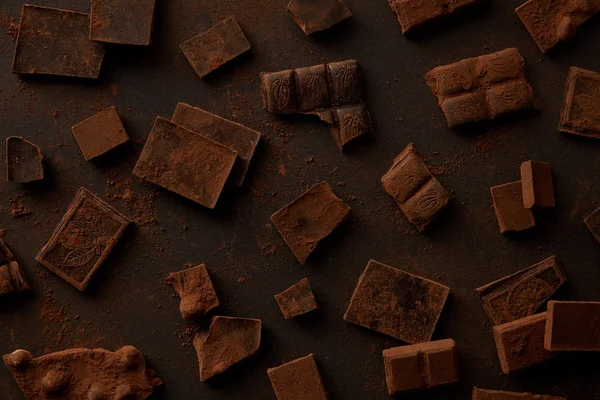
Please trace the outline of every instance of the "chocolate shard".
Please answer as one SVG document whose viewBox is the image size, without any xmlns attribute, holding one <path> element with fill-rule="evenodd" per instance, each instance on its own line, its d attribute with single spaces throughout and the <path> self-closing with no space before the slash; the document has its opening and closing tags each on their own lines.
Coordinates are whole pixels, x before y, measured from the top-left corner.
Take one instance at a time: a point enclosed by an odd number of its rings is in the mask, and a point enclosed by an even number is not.
<svg viewBox="0 0 600 400">
<path fill-rule="evenodd" d="M 151 44 L 155 6 L 155 0 L 91 0 L 90 31 L 90 39 L 94 41 L 130 45 L 147 46 Z"/>
<path fill-rule="evenodd" d="M 49 240 L 39 252 L 36 257 L 37 261 L 79 290 L 84 291 L 92 278 L 111 252 L 131 221 L 90 191 L 81 187 Z"/>
<path fill-rule="evenodd" d="M 588 229 L 592 234 L 598 243 L 600 243 L 600 208 L 598 208 L 584 219 L 584 222 Z"/>
<path fill-rule="evenodd" d="M 306 35 L 325 30 L 335 25 L 352 16 L 352 12 L 348 8 L 343 0 L 291 0 L 287 6 L 288 11 Z"/>
<path fill-rule="evenodd" d="M 536 394 L 525 392 L 512 392 L 496 390 L 491 390 L 481 389 L 474 386 L 472 394 L 472 400 L 566 400 L 566 398 L 553 396 Z"/>
<path fill-rule="evenodd" d="M 327 237 L 340 225 L 344 222 L 351 212 L 351 208 L 341 199 L 337 197 L 328 183 L 320 182 L 311 187 L 308 191 L 271 216 L 271 221 L 301 264 L 305 263 L 308 257 L 316 248 L 319 242 Z"/>
<path fill-rule="evenodd" d="M 98 78 L 105 52 L 105 44 L 89 41 L 90 18 L 88 14 L 30 5 L 24 5 L 23 8 L 13 64 L 13 73 L 22 74 L 34 74 L 57 75 L 86 78 Z"/>
<path fill-rule="evenodd" d="M 555 206 L 554 189 L 551 166 L 549 163 L 532 161 L 527 161 L 522 163 L 520 168 L 521 172 L 521 177 L 523 204 L 526 209 L 531 209 L 534 207 L 548 207 L 550 208 Z"/>
<path fill-rule="evenodd" d="M 212 319 L 209 331 L 197 334 L 194 340 L 194 345 L 198 357 L 200 373 L 200 381 L 205 381 L 215 376 L 224 372 L 232 366 L 251 356 L 258 351 L 261 339 L 261 320 L 256 319 L 238 318 L 217 316 Z"/>
<path fill-rule="evenodd" d="M 531 210 L 525 208 L 524 204 L 523 195 L 522 182 L 518 181 L 492 187 L 490 190 L 493 202 L 494 211 L 498 221 L 499 227 L 501 233 L 512 231 L 519 232 L 531 228 L 535 226 L 535 221 L 534 216 Z"/>
<path fill-rule="evenodd" d="M 197 266 L 177 272 L 170 273 L 167 279 L 168 283 L 172 285 L 177 292 L 181 299 L 180 304 L 180 310 L 182 317 L 186 320 L 193 320 L 203 316 L 211 310 L 219 305 L 219 301 L 207 270 L 205 264 L 201 264 Z"/>
<path fill-rule="evenodd" d="M 600 106 L 598 106 L 600 99 L 600 73 L 595 72 L 575 67 L 571 67 L 568 75 L 558 130 L 561 132 L 596 139 L 600 139 Z"/>
<path fill-rule="evenodd" d="M 437 1 L 409 0 L 389 0 L 389 4 L 397 15 L 403 33 L 407 33 L 422 26 L 437 20 L 442 17 L 452 14 L 457 11 L 482 2 L 486 0 L 445 0 Z"/>
<path fill-rule="evenodd" d="M 486 312 L 495 325 L 500 325 L 532 315 L 566 282 L 566 276 L 555 256 L 551 256 L 541 262 L 481 287 L 476 290 Z"/>
<path fill-rule="evenodd" d="M 3 240 L 0 240 L 0 298 L 7 295 L 15 294 L 31 290 L 31 288 L 22 269 L 7 245 Z"/>
<path fill-rule="evenodd" d="M 162 382 L 153 371 L 147 368 L 144 358 L 140 351 L 132 346 L 126 346 L 114 352 L 102 349 L 92 349 L 76 348 L 49 354 L 34 358 L 29 351 L 19 349 L 10 354 L 4 355 L 4 362 L 27 399 L 34 400 L 51 398 L 70 399 L 113 399 L 117 400 L 134 399 L 146 399 Z"/>
<path fill-rule="evenodd" d="M 544 349 L 551 351 L 600 351 L 600 302 L 586 302 L 550 301 L 548 304 L 548 313 L 546 325 Z"/>
<path fill-rule="evenodd" d="M 31 142 L 21 137 L 8 137 L 6 140 L 6 157 L 7 179 L 9 181 L 24 183 L 40 180 L 44 178 L 43 154 L 40 148 Z"/>
<path fill-rule="evenodd" d="M 86 161 L 90 161 L 92 159 L 102 155 L 115 148 L 129 141 L 129 139 L 118 113 L 116 107 L 112 106 L 100 112 L 72 127 L 72 132 L 83 154 Z"/>
<path fill-rule="evenodd" d="M 385 334 L 412 344 L 426 342 L 430 340 L 450 290 L 449 288 L 438 283 L 371 260 L 360 277 L 349 306 L 344 316 L 344 320 L 376 331 Z"/>
<path fill-rule="evenodd" d="M 326 400 L 328 399 L 318 367 L 312 353 L 304 357 L 295 360 L 274 368 L 269 368 L 267 372 L 274 391 L 278 400 Z"/>
<path fill-rule="evenodd" d="M 305 314 L 318 308 L 314 295 L 309 284 L 308 278 L 304 278 L 304 279 L 282 292 L 274 296 L 278 304 L 283 315 L 287 319 L 300 315 Z"/>
<path fill-rule="evenodd" d="M 435 68 L 426 74 L 426 81 L 432 92 L 436 95 L 447 120 L 448 126 L 452 128 L 467 124 L 491 120 L 520 111 L 531 109 L 535 108 L 535 103 L 533 91 L 526 78 L 524 59 L 516 48 L 510 48 L 502 51 L 478 57 L 466 59 L 452 64 Z"/>
<path fill-rule="evenodd" d="M 396 347 L 384 350 L 383 354 L 387 386 L 389 395 L 393 396 L 402 392 L 428 389 L 432 387 L 458 382 L 458 373 L 455 352 L 455 342 L 451 339 L 448 339 L 413 345 Z"/>
</svg>

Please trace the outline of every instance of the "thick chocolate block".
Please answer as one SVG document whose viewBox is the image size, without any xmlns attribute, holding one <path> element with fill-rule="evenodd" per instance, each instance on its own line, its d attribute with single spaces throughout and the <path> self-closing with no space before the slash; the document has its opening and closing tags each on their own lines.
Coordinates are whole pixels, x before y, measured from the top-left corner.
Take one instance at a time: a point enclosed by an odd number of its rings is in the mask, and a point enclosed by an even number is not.
<svg viewBox="0 0 600 400">
<path fill-rule="evenodd" d="M 600 351 L 600 302 L 583 302 L 550 301 L 548 304 L 548 315 L 546 325 L 545 341 L 544 348 L 550 351 Z"/>
<path fill-rule="evenodd" d="M 318 308 L 315 298 L 311 289 L 307 278 L 304 279 L 282 292 L 274 296 L 278 304 L 283 315 L 287 319 L 310 312 Z"/>
<path fill-rule="evenodd" d="M 39 147 L 31 142 L 21 137 L 8 137 L 6 140 L 6 158 L 7 180 L 13 182 L 26 183 L 43 179 L 44 177 L 43 153 Z"/>
<path fill-rule="evenodd" d="M 186 320 L 193 320 L 203 316 L 211 310 L 219 305 L 220 303 L 207 270 L 205 264 L 200 265 L 177 272 L 170 273 L 167 280 L 177 292 L 181 299 L 180 304 L 180 310 L 182 317 Z"/>
<path fill-rule="evenodd" d="M 472 400 L 566 400 L 566 398 L 546 395 L 542 395 L 529 393 L 525 392 L 512 392 L 496 390 L 492 390 L 480 389 L 474 386 L 472 396 Z"/>
<path fill-rule="evenodd" d="M 520 231 L 535 227 L 535 221 L 534 216 L 531 210 L 525 208 L 523 197 L 522 182 L 518 181 L 493 187 L 490 189 L 493 202 L 494 211 L 498 221 L 499 227 L 501 233 L 512 231 Z"/>
<path fill-rule="evenodd" d="M 90 39 L 94 41 L 131 45 L 136 45 L 147 46 L 151 44 L 155 5 L 155 0 L 91 0 L 90 29 Z"/>
<path fill-rule="evenodd" d="M 237 152 L 232 149 L 173 123 L 163 118 L 158 117 L 149 135 L 148 139 L 133 171 L 133 175 L 158 185 L 211 209 L 215 207 L 225 184 L 229 177 L 237 157 Z"/>
<path fill-rule="evenodd" d="M 267 372 L 274 391 L 278 400 L 327 400 L 326 392 L 313 353 L 306 356 L 295 360 L 277 367 L 268 369 Z"/>
<path fill-rule="evenodd" d="M 353 15 L 343 0 L 291 0 L 287 6 L 288 11 L 306 35 L 325 30 Z"/>
<path fill-rule="evenodd" d="M 218 68 L 249 50 L 251 46 L 235 18 L 232 16 L 216 25 L 206 32 L 190 39 L 181 44 L 180 48 L 199 77 L 202 78 Z"/>
<path fill-rule="evenodd" d="M 398 20 L 402 28 L 402 32 L 406 33 L 414 29 L 448 15 L 452 14 L 456 11 L 476 4 L 486 0 L 389 0 L 390 5 L 398 17 Z"/>
<path fill-rule="evenodd" d="M 551 256 L 537 264 L 531 266 L 481 287 L 476 290 L 486 312 L 496 326 L 532 315 L 566 282 L 566 276 L 555 256 Z"/>
<path fill-rule="evenodd" d="M 344 201 L 337 197 L 328 183 L 320 182 L 313 186 L 301 196 L 271 216 L 271 220 L 300 263 L 304 264 L 309 255 L 314 251 L 320 241 L 328 236 L 349 216 L 351 209 Z"/>
<path fill-rule="evenodd" d="M 243 183 L 249 168 L 254 153 L 261 137 L 260 133 L 235 122 L 225 119 L 201 109 L 182 103 L 178 103 L 171 121 L 176 124 L 224 145 L 234 150 L 238 153 L 232 172 L 227 182 L 231 185 L 239 188 Z"/>
<path fill-rule="evenodd" d="M 494 337 L 501 366 L 502 372 L 506 374 L 537 364 L 552 358 L 555 354 L 544 349 L 544 338 L 545 334 L 547 313 L 543 313 L 537 314 L 493 327 Z"/>
<path fill-rule="evenodd" d="M 22 13 L 18 38 L 13 63 L 13 73 L 22 74 L 36 74 L 57 75 L 86 78 L 98 78 L 105 52 L 105 44 L 89 41 L 90 20 L 89 15 L 76 12 L 29 5 L 24 5 Z"/>
<path fill-rule="evenodd" d="M 530 209 L 534 207 L 555 207 L 554 188 L 551 167 L 550 163 L 531 161 L 527 161 L 522 163 L 520 168 L 521 172 L 521 182 L 522 188 L 523 204 L 526 209 Z"/>
<path fill-rule="evenodd" d="M 426 81 L 432 91 L 438 98 L 439 103 L 446 117 L 449 128 L 462 125 L 495 119 L 515 112 L 535 108 L 533 91 L 526 78 L 524 59 L 516 48 L 510 48 L 502 51 L 478 57 L 466 59 L 449 65 L 437 67 L 426 74 Z"/>
<path fill-rule="evenodd" d="M 588 229 L 593 235 L 596 240 L 600 243 L 600 207 L 592 213 L 583 220 Z"/>
<path fill-rule="evenodd" d="M 542 52 L 546 52 L 561 42 L 569 40 L 575 35 L 578 28 L 600 11 L 600 3 L 596 0 L 530 0 L 525 3 L 516 9 L 516 12 Z"/>
<path fill-rule="evenodd" d="M 86 160 L 87 161 L 104 154 L 120 145 L 129 141 L 129 138 L 118 114 L 116 107 L 112 106 L 100 112 L 72 127 L 73 134 Z"/>
<path fill-rule="evenodd" d="M 575 67 L 571 67 L 569 71 L 560 118 L 559 131 L 565 133 L 599 139 L 600 135 L 600 93 L 600 73 L 590 71 Z"/>
<path fill-rule="evenodd" d="M 426 342 L 430 340 L 450 290 L 449 288 L 438 283 L 371 260 L 360 277 L 349 306 L 344 316 L 346 321 L 383 333 L 412 344 Z"/>
<path fill-rule="evenodd" d="M 388 392 L 390 396 L 406 391 L 421 390 L 436 386 L 458 382 L 458 373 L 455 354 L 455 342 L 451 338 L 432 342 L 391 348 L 383 351 L 384 362 Z"/>
<path fill-rule="evenodd" d="M 6 243 L 0 239 L 0 298 L 7 295 L 15 294 L 31 290 L 31 288 L 19 264 Z"/>
<path fill-rule="evenodd" d="M 433 220 L 436 214 L 448 205 L 452 197 L 429 171 L 418 153 L 414 144 L 410 143 L 395 159 L 391 168 L 381 179 L 382 184 L 387 193 L 394 198 L 409 221 L 415 225 L 419 231 L 423 232 Z"/>
</svg>

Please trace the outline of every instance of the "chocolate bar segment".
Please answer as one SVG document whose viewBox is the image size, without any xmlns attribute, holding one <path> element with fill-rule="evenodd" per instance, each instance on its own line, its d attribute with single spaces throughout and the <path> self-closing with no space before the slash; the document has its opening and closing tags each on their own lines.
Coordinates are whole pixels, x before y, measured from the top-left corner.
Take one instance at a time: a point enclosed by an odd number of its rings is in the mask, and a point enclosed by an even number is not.
<svg viewBox="0 0 600 400">
<path fill-rule="evenodd" d="M 147 46 L 151 44 L 151 40 L 153 25 L 155 6 L 155 0 L 91 0 L 91 8 L 90 39 L 95 41 L 129 45 L 136 45 Z"/>
<path fill-rule="evenodd" d="M 337 108 L 334 111 L 334 122 L 330 124 L 330 131 L 341 151 L 346 151 L 358 144 L 367 141 L 372 138 L 372 126 L 371 117 L 369 112 L 364 104 L 360 104 L 356 106 Z"/>
<path fill-rule="evenodd" d="M 592 213 L 583 220 L 588 229 L 593 235 L 596 240 L 600 243 L 600 207 Z"/>
<path fill-rule="evenodd" d="M 338 23 L 352 16 L 352 12 L 348 8 L 343 0 L 291 0 L 287 6 L 288 11 L 306 35 L 325 30 Z"/>
<path fill-rule="evenodd" d="M 575 67 L 571 67 L 569 71 L 561 113 L 558 131 L 565 133 L 597 139 L 600 138 L 600 106 L 598 106 L 600 99 L 600 73 L 582 69 Z"/>
<path fill-rule="evenodd" d="M 260 77 L 261 81 L 261 90 L 264 107 L 271 113 L 278 114 L 294 114 L 299 112 L 297 104 L 297 99 L 295 78 L 295 74 L 294 70 L 284 70 L 284 71 L 269 73 L 261 73 Z"/>
<path fill-rule="evenodd" d="M 327 400 L 326 392 L 313 353 L 306 356 L 287 363 L 277 367 L 268 369 L 267 372 L 274 391 L 278 400 Z"/>
<path fill-rule="evenodd" d="M 102 111 L 72 127 L 73 134 L 87 162 L 88 161 L 101 155 L 129 141 L 129 138 L 118 114 L 116 107 L 112 106 Z"/>
<path fill-rule="evenodd" d="M 521 172 L 521 177 L 523 204 L 526 209 L 532 209 L 534 206 L 539 207 L 555 207 L 554 188 L 551 167 L 550 163 L 531 161 L 527 161 L 522 163 L 520 168 Z"/>
<path fill-rule="evenodd" d="M 498 221 L 500 232 L 503 233 L 511 231 L 522 231 L 531 228 L 535 226 L 535 221 L 534 216 L 531 210 L 525 208 L 523 197 L 522 182 L 518 181 L 493 187 L 490 190 L 493 202 L 494 211 Z"/>
<path fill-rule="evenodd" d="M 220 304 L 215 290 L 207 270 L 205 264 L 200 265 L 180 271 L 170 273 L 166 281 L 172 285 L 177 292 L 181 299 L 180 304 L 180 311 L 184 320 L 194 320 L 205 315 L 211 310 Z"/>
<path fill-rule="evenodd" d="M 330 63 L 327 66 L 331 84 L 331 98 L 333 106 L 340 106 L 363 103 L 364 101 L 363 97 L 362 78 L 360 67 L 356 60 L 346 60 L 346 61 Z"/>
<path fill-rule="evenodd" d="M 432 22 L 442 17 L 453 14 L 454 12 L 482 2 L 486 0 L 389 0 L 389 3 L 395 13 L 396 13 L 404 34 L 409 32 L 424 25 Z"/>
<path fill-rule="evenodd" d="M 586 302 L 550 301 L 548 304 L 548 315 L 547 320 L 544 346 L 546 350 L 553 351 L 600 351 L 600 302 Z"/>
<path fill-rule="evenodd" d="M 492 390 L 480 389 L 474 386 L 472 394 L 472 400 L 566 400 L 566 398 L 554 396 L 544 395 L 535 394 L 526 392 L 512 392 L 496 390 Z"/>
<path fill-rule="evenodd" d="M 315 298 L 311 289 L 307 278 L 304 279 L 282 292 L 274 296 L 278 304 L 283 315 L 287 319 L 300 315 L 305 314 L 318 308 Z"/>
<path fill-rule="evenodd" d="M 0 239 L 0 298 L 9 295 L 29 291 L 31 288 L 22 269 L 6 243 Z"/>
<path fill-rule="evenodd" d="M 295 76 L 294 81 L 297 87 L 296 91 L 298 98 L 298 112 L 309 112 L 316 109 L 326 109 L 331 107 L 331 101 L 329 92 L 328 73 L 325 65 L 315 65 L 294 70 Z"/>
<path fill-rule="evenodd" d="M 6 140 L 6 160 L 7 180 L 13 182 L 26 183 L 40 180 L 44 178 L 43 154 L 40 148 L 33 143 L 21 137 L 8 137 Z"/>
</svg>

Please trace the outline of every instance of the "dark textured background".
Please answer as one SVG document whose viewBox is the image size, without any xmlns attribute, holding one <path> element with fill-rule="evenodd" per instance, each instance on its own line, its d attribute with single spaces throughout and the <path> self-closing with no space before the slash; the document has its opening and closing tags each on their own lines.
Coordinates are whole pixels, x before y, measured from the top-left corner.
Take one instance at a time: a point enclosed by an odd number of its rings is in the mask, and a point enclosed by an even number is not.
<svg viewBox="0 0 600 400">
<path fill-rule="evenodd" d="M 555 296 L 561 299 L 598 300 L 600 247 L 584 227 L 583 218 L 600 205 L 598 143 L 564 136 L 556 130 L 569 65 L 600 71 L 600 25 L 597 18 L 581 29 L 574 40 L 546 56 L 540 52 L 514 12 L 520 0 L 498 0 L 421 32 L 412 40 L 405 39 L 386 0 L 346 0 L 355 15 L 351 20 L 309 39 L 286 13 L 284 0 L 158 0 L 153 46 L 148 48 L 110 47 L 98 82 L 58 78 L 22 79 L 10 73 L 14 43 L 7 31 L 10 17 L 20 17 L 21 1 L 3 0 L 0 5 L 0 128 L 3 136 L 21 135 L 41 146 L 48 162 L 48 178 L 42 184 L 23 186 L 6 182 L 2 173 L 0 226 L 7 228 L 6 239 L 34 284 L 34 295 L 0 307 L 0 354 L 22 347 L 37 355 L 75 346 L 102 347 L 113 350 L 127 343 L 138 347 L 165 383 L 154 399 L 275 399 L 265 369 L 314 352 L 332 399 L 387 399 L 381 350 L 402 343 L 343 321 L 342 317 L 358 278 L 370 258 L 448 284 L 452 292 L 433 338 L 455 338 L 459 349 L 460 385 L 402 397 L 408 399 L 469 399 L 472 386 L 567 395 L 570 400 L 599 398 L 597 356 L 569 354 L 510 377 L 501 375 L 489 322 L 474 293 L 475 288 L 556 254 L 567 272 L 568 284 Z M 131 178 L 131 171 L 156 115 L 170 118 L 177 101 L 198 105 L 265 133 L 244 189 L 226 192 L 215 212 L 177 196 Z M 364 68 L 369 105 L 375 123 L 376 141 L 347 156 L 339 152 L 325 125 L 312 118 L 279 118 L 262 111 L 257 78 L 259 73 L 356 57 Z M 541 113 L 461 132 L 449 130 L 436 100 L 424 83 L 424 74 L 434 66 L 517 46 L 527 61 L 528 75 L 542 107 Z M 207 264 L 223 305 L 219 314 L 260 318 L 265 326 L 260 354 L 207 384 L 199 383 L 190 325 L 180 318 L 177 298 L 164 279 L 170 271 L 182 269 L 187 262 Z M 155 218 L 157 223 L 139 223 L 127 234 L 84 295 L 35 263 L 34 256 L 49 237 L 79 187 L 84 185 L 139 222 Z M 326 180 L 353 208 L 352 220 L 322 245 L 308 264 L 301 267 L 269 222 L 269 216 L 319 180 Z M 456 201 L 427 235 L 419 235 L 380 186 L 380 178 L 409 141 L 414 141 L 445 187 L 455 192 Z M 489 187 L 519 179 L 519 164 L 528 159 L 552 162 L 556 183 L 558 208 L 538 217 L 537 228 L 517 235 L 500 235 L 491 204 Z M 252 52 L 200 81 L 178 49 L 179 43 L 203 31 L 234 13 L 253 46 Z M 110 105 L 117 105 L 133 143 L 93 163 L 85 162 L 71 133 L 70 126 Z M 295 320 L 284 321 L 272 296 L 308 275 L 322 310 Z M 9 400 L 23 398 L 6 369 L 0 367 L 0 399 Z M 39 4 L 88 12 L 87 0 L 44 0 Z M 11 218 L 11 202 L 31 208 L 32 216 Z M 121 199 L 130 192 L 134 199 Z"/>
</svg>

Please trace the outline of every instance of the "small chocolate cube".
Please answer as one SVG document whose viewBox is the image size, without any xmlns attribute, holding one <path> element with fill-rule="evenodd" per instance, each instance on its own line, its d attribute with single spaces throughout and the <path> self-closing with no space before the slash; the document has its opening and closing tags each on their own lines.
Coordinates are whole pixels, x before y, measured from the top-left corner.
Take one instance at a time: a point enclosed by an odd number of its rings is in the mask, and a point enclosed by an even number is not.
<svg viewBox="0 0 600 400">
<path fill-rule="evenodd" d="M 335 123 L 330 125 L 330 131 L 341 151 L 348 151 L 360 142 L 364 142 L 372 137 L 372 126 L 371 117 L 369 112 L 364 104 L 359 105 L 335 109 Z"/>
<path fill-rule="evenodd" d="M 287 319 L 310 312 L 318 308 L 315 298 L 311 289 L 307 278 L 304 279 L 282 292 L 274 296 L 278 304 L 283 315 Z"/>
<path fill-rule="evenodd" d="M 480 389 L 474 386 L 472 394 L 472 400 L 566 400 L 566 398 L 546 395 L 542 395 L 529 393 L 525 392 L 512 392 L 496 390 L 492 390 Z"/>
<path fill-rule="evenodd" d="M 88 161 L 102 155 L 111 150 L 129 141 L 129 139 L 115 106 L 112 106 L 98 113 L 78 124 L 72 127 L 73 134 L 87 162 Z"/>
<path fill-rule="evenodd" d="M 299 112 L 309 112 L 318 109 L 330 108 L 331 104 L 326 66 L 324 65 L 317 65 L 308 67 L 295 69 L 295 81 L 297 85 L 297 90 L 299 102 Z"/>
<path fill-rule="evenodd" d="M 0 239 L 0 298 L 5 296 L 19 293 L 31 290 L 31 288 L 22 269 L 6 243 Z"/>
<path fill-rule="evenodd" d="M 326 392 L 313 353 L 306 356 L 295 360 L 274 368 L 269 368 L 267 372 L 277 399 L 278 400 L 327 400 Z"/>
<path fill-rule="evenodd" d="M 403 33 L 409 32 L 426 24 L 436 20 L 444 16 L 452 14 L 456 11 L 461 9 L 481 2 L 481 0 L 404 0 L 389 0 L 389 4 L 397 15 Z"/>
<path fill-rule="evenodd" d="M 510 183 L 497 186 L 491 188 L 491 192 L 494 209 L 498 222 L 501 233 L 512 231 L 520 231 L 535 227 L 535 220 L 532 212 L 524 207 L 522 184 L 520 181 Z"/>
<path fill-rule="evenodd" d="M 39 147 L 31 142 L 21 137 L 8 137 L 6 140 L 6 158 L 7 180 L 13 182 L 26 183 L 40 180 L 44 178 L 43 153 Z"/>
<path fill-rule="evenodd" d="M 592 138 L 600 139 L 600 107 L 597 105 L 600 101 L 600 73 L 595 72 L 575 67 L 571 67 L 569 71 L 560 118 L 559 131 L 565 133 Z"/>
<path fill-rule="evenodd" d="M 547 350 L 552 351 L 600 351 L 600 302 L 549 301 L 548 306 L 548 313 L 546 327 L 544 348 Z"/>
<path fill-rule="evenodd" d="M 588 229 L 593 235 L 596 240 L 600 243 L 600 207 L 584 219 L 584 222 Z"/>
<path fill-rule="evenodd" d="M 155 0 L 91 0 L 91 10 L 90 39 L 94 41 L 130 45 L 136 45 L 147 46 L 151 44 L 151 40 L 153 25 L 155 6 Z"/>
<path fill-rule="evenodd" d="M 306 35 L 325 30 L 353 15 L 343 0 L 291 0 L 286 8 Z"/>
<path fill-rule="evenodd" d="M 205 315 L 211 310 L 220 304 L 216 293 L 207 270 L 205 264 L 200 265 L 177 272 L 170 273 L 167 280 L 177 292 L 181 299 L 180 304 L 180 312 L 184 320 L 194 320 Z"/>
<path fill-rule="evenodd" d="M 331 84 L 331 98 L 333 106 L 339 106 L 356 104 L 364 102 L 363 95 L 361 68 L 356 60 L 345 60 L 345 61 L 330 63 L 327 66 Z"/>
<path fill-rule="evenodd" d="M 532 209 L 534 206 L 539 207 L 555 207 L 554 188 L 551 167 L 550 163 L 531 161 L 526 161 L 521 164 L 521 177 L 523 201 L 525 209 Z"/>
<path fill-rule="evenodd" d="M 261 73 L 260 77 L 261 81 L 261 91 L 264 108 L 269 112 L 276 114 L 293 114 L 298 112 L 295 78 L 294 70 L 285 70 L 283 71 L 268 73 Z"/>
</svg>

